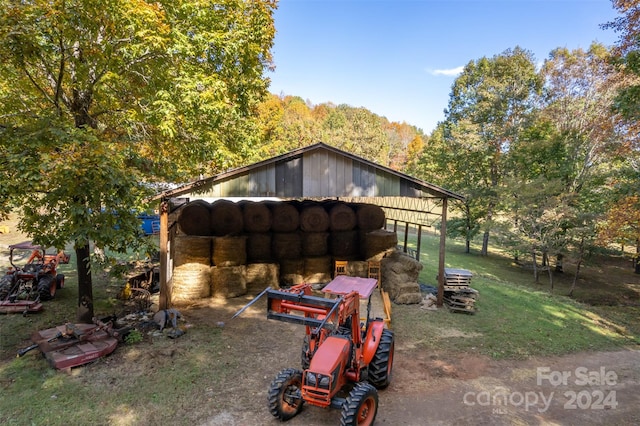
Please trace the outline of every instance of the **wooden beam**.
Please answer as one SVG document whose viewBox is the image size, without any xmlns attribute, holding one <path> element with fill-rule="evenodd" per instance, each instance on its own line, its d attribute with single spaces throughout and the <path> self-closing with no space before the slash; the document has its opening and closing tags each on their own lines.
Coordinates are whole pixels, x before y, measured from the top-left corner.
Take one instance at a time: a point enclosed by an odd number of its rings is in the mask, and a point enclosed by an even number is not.
<svg viewBox="0 0 640 426">
<path fill-rule="evenodd" d="M 408 239 L 409 224 L 406 222 L 405 221 L 404 232 L 404 252 L 407 253 Z"/>
<path fill-rule="evenodd" d="M 420 261 L 421 240 L 422 229 L 422 225 L 418 225 L 417 243 L 416 254 L 416 260 L 419 261 Z"/>
<path fill-rule="evenodd" d="M 171 291 L 167 284 L 168 268 L 168 241 L 169 232 L 168 225 L 169 205 L 168 201 L 162 201 L 160 205 L 160 280 L 159 309 L 167 309 L 170 307 Z"/>
<path fill-rule="evenodd" d="M 443 198 L 440 234 L 439 259 L 438 272 L 438 288 L 436 306 L 440 307 L 443 306 L 445 275 L 445 254 L 446 232 L 447 210 L 448 198 Z"/>
</svg>

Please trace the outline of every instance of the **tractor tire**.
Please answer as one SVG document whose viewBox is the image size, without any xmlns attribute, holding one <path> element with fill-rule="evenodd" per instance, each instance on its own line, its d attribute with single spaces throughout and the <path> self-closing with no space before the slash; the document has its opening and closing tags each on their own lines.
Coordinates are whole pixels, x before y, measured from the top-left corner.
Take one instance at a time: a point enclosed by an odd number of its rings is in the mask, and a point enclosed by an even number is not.
<svg viewBox="0 0 640 426">
<path fill-rule="evenodd" d="M 297 415 L 302 409 L 304 401 L 301 396 L 302 380 L 302 372 L 296 369 L 288 368 L 280 372 L 272 382 L 269 389 L 268 398 L 269 409 L 272 415 L 281 421 L 285 421 L 290 419 Z"/>
<path fill-rule="evenodd" d="M 382 333 L 378 347 L 368 367 L 368 381 L 378 389 L 383 389 L 387 387 L 391 381 L 394 353 L 394 336 L 392 330 L 384 329 Z"/>
<path fill-rule="evenodd" d="M 341 411 L 340 426 L 368 426 L 373 425 L 377 413 L 378 405 L 378 394 L 376 389 L 368 383 L 364 382 L 360 382 L 353 388 L 347 397 Z"/>
<path fill-rule="evenodd" d="M 16 277 L 15 274 L 8 274 L 1 277 L 0 280 L 0 300 L 5 300 L 7 299 L 15 284 Z"/>
<path fill-rule="evenodd" d="M 302 369 L 305 370 L 309 368 L 311 359 L 309 355 L 310 345 L 309 339 L 310 341 L 310 339 L 308 335 L 304 337 L 301 353 L 301 361 Z"/>
<path fill-rule="evenodd" d="M 45 301 L 53 299 L 55 295 L 57 287 L 55 278 L 51 275 L 43 275 L 39 280 L 37 286 L 37 290 L 40 297 L 40 300 Z"/>
<path fill-rule="evenodd" d="M 61 289 L 64 288 L 65 284 L 65 278 L 64 274 L 57 274 L 56 279 L 56 287 L 57 289 Z"/>
</svg>

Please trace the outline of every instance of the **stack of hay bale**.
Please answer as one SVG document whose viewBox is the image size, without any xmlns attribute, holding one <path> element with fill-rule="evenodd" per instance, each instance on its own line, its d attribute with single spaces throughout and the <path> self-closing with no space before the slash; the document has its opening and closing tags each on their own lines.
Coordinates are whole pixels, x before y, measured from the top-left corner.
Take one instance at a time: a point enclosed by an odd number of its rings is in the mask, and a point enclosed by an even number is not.
<svg viewBox="0 0 640 426">
<path fill-rule="evenodd" d="M 367 261 L 380 259 L 396 248 L 397 237 L 394 232 L 383 230 L 386 220 L 383 209 L 378 206 L 334 201 L 242 201 L 237 203 L 222 199 L 211 203 L 200 200 L 193 201 L 182 206 L 177 219 L 178 227 L 172 252 L 174 260 L 172 302 L 189 300 L 200 297 L 237 297 L 250 290 L 293 285 L 304 282 L 312 284 L 327 284 L 332 278 L 334 260 L 349 260 L 349 275 L 367 277 Z M 187 262 L 181 252 L 194 240 L 200 241 L 197 256 Z M 206 268 L 209 272 L 208 278 L 202 273 Z"/>
<path fill-rule="evenodd" d="M 448 308 L 454 312 L 461 312 L 473 314 L 476 312 L 475 303 L 479 295 L 478 291 L 470 287 L 472 275 L 470 271 L 462 269 L 445 268 L 444 300 Z"/>
</svg>

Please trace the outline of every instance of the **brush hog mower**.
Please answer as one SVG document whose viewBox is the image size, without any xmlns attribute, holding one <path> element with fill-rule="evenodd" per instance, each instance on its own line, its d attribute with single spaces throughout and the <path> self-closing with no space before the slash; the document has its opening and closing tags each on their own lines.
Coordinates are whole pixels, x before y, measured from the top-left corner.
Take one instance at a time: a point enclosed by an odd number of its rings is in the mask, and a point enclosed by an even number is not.
<svg viewBox="0 0 640 426">
<path fill-rule="evenodd" d="M 122 341 L 128 329 L 113 330 L 115 318 L 109 317 L 101 320 L 94 318 L 94 324 L 79 323 L 75 324 L 69 323 L 59 326 L 35 332 L 31 337 L 33 344 L 18 351 L 17 356 L 20 357 L 32 350 L 39 349 L 52 367 L 57 369 L 64 370 L 86 364 L 99 358 L 111 354 L 116 348 L 118 343 Z"/>
<path fill-rule="evenodd" d="M 286 290 L 275 290 L 268 288 L 248 305 L 238 312 L 236 316 L 263 295 L 267 295 L 267 318 L 303 325 L 305 330 L 301 353 L 302 369 L 287 368 L 277 374 L 268 391 L 268 406 L 272 415 L 283 422 L 297 415 L 305 404 L 326 408 L 340 409 L 340 425 L 373 425 L 378 409 L 378 389 L 386 388 L 390 384 L 394 352 L 394 336 L 391 330 L 384 328 L 384 322 L 382 318 L 370 319 L 368 309 L 366 321 L 361 323 L 360 314 L 360 298 L 367 299 L 375 287 L 375 280 L 365 286 L 355 281 L 352 287 L 342 286 L 339 293 L 333 292 L 334 298 L 325 298 L 312 295 L 310 284 L 301 284 Z"/>
</svg>

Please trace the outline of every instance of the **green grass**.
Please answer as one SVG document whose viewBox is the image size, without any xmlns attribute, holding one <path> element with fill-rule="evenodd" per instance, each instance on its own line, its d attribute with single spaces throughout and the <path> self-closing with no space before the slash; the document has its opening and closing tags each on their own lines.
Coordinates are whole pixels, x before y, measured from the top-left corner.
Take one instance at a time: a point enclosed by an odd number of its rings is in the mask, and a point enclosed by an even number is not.
<svg viewBox="0 0 640 426">
<path fill-rule="evenodd" d="M 640 309 L 640 294 L 625 293 L 613 280 L 640 283 L 640 276 L 635 276 L 630 268 L 604 274 L 608 279 L 606 285 L 594 279 L 587 279 L 578 292 L 586 299 L 603 292 L 622 293 L 633 299 L 629 305 L 609 306 L 592 306 L 566 296 L 573 276 L 569 273 L 556 277 L 552 295 L 546 274 L 536 284 L 531 272 L 514 265 L 510 259 L 498 252 L 492 252 L 488 257 L 464 253 L 464 244 L 456 241 L 448 241 L 445 265 L 449 267 L 468 269 L 473 273 L 472 287 L 479 291 L 480 296 L 476 304 L 478 311 L 475 315 L 452 313 L 445 309 L 437 311 L 425 311 L 415 306 L 393 305 L 392 321 L 399 339 L 410 339 L 414 336 L 420 336 L 418 346 L 435 353 L 450 352 L 484 354 L 498 359 L 503 358 L 523 359 L 533 356 L 558 355 L 581 351 L 613 349 L 640 343 L 640 326 L 637 320 Z M 421 262 L 425 266 L 419 275 L 422 283 L 437 286 L 438 238 L 431 236 L 423 236 Z M 415 247 L 415 237 L 409 237 L 409 246 Z M 584 274 L 596 274 L 587 267 Z M 598 269 L 607 267 L 599 263 Z M 415 316 L 422 312 L 418 321 Z M 474 246 L 475 254 L 480 250 Z"/>
</svg>

